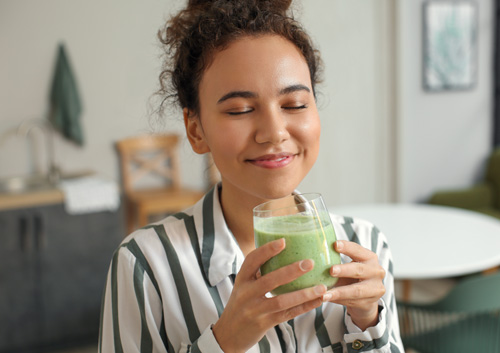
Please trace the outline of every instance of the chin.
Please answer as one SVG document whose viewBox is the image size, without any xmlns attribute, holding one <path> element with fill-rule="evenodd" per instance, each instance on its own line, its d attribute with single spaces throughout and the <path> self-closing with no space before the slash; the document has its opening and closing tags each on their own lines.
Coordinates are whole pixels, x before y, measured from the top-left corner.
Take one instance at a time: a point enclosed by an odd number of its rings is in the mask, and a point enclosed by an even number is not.
<svg viewBox="0 0 500 353">
<path fill-rule="evenodd" d="M 264 186 L 260 185 L 255 189 L 259 193 L 258 197 L 266 200 L 270 200 L 277 199 L 291 195 L 296 189 L 299 183 L 294 183 L 289 181 L 285 182 L 280 182 L 278 181 L 274 183 L 267 183 Z"/>
</svg>

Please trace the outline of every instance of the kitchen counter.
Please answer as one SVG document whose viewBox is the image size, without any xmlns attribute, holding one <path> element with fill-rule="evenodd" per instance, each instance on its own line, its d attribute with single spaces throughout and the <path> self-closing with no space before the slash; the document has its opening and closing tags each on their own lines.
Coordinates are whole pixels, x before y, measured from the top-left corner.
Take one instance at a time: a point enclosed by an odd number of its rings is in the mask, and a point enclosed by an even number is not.
<svg viewBox="0 0 500 353">
<path fill-rule="evenodd" d="M 23 208 L 63 203 L 64 201 L 64 193 L 57 185 L 53 186 L 50 185 L 43 188 L 30 190 L 26 190 L 18 192 L 0 192 L 0 211 Z M 95 175 L 95 172 L 91 170 L 83 170 L 78 172 L 64 173 L 62 177 L 63 180 L 68 180 L 81 177 Z"/>
<path fill-rule="evenodd" d="M 64 202 L 64 195 L 62 191 L 54 186 L 54 188 L 45 190 L 41 190 L 19 193 L 4 193 L 0 194 L 0 210 L 7 210 L 20 208 L 33 207 L 44 205 L 55 204 Z"/>
</svg>

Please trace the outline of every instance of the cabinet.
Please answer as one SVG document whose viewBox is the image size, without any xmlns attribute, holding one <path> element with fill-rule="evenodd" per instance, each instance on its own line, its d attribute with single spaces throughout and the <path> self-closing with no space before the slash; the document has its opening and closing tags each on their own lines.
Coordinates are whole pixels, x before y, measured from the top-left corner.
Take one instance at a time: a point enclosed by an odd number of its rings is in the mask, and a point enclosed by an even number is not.
<svg viewBox="0 0 500 353">
<path fill-rule="evenodd" d="M 9 210 L 0 212 L 0 352 L 41 352 L 64 346 L 69 346 L 87 342 L 97 342 L 102 294 L 110 261 L 113 253 L 123 238 L 124 232 L 121 212 L 102 212 L 79 215 L 70 215 L 65 212 L 63 204 L 58 204 L 40 207 Z"/>
</svg>

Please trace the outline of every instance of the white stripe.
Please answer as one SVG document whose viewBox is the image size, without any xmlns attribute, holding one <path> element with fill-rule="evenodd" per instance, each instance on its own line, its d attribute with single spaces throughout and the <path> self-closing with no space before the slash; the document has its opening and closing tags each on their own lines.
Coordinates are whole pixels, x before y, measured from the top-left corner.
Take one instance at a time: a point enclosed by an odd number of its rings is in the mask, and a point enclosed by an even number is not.
<svg viewBox="0 0 500 353">
<path fill-rule="evenodd" d="M 145 273 L 143 285 L 145 305 L 145 312 L 147 324 L 149 329 L 152 334 L 153 349 L 153 353 L 166 353 L 166 347 L 163 346 L 163 342 L 159 333 L 160 331 L 162 315 L 162 310 L 161 301 L 153 284 L 146 271 Z"/>
<path fill-rule="evenodd" d="M 120 254 L 116 271 L 117 271 L 117 296 L 118 306 L 119 328 L 122 345 L 122 347 L 130 347 L 134 346 L 135 342 L 140 342 L 141 322 L 141 318 L 134 287 L 134 278 L 128 274 L 133 273 L 136 259 L 127 249 L 122 247 L 120 250 Z"/>
<path fill-rule="evenodd" d="M 301 315 L 294 320 L 294 325 L 297 338 L 297 343 L 298 353 L 321 352 L 321 347 L 317 338 L 315 330 L 315 309 Z"/>
<path fill-rule="evenodd" d="M 167 226 L 167 234 L 175 234 L 175 240 L 172 238 L 172 243 L 177 254 L 182 254 L 179 258 L 182 269 L 186 282 L 193 310 L 200 332 L 203 332 L 205 328 L 215 323 L 214 318 L 218 318 L 217 309 L 205 284 L 203 275 L 200 269 L 196 255 L 192 247 L 191 242 L 183 221 L 178 221 Z"/>
<path fill-rule="evenodd" d="M 136 238 L 138 244 L 142 251 L 145 255 L 151 267 L 160 288 L 161 296 L 165 318 L 165 326 L 168 333 L 168 337 L 174 349 L 179 349 L 182 342 L 189 342 L 189 338 L 186 328 L 178 324 L 180 322 L 184 323 L 184 317 L 181 308 L 176 288 L 174 285 L 175 282 L 167 258 L 164 248 L 159 238 L 154 229 L 143 230 L 142 236 Z"/>
</svg>

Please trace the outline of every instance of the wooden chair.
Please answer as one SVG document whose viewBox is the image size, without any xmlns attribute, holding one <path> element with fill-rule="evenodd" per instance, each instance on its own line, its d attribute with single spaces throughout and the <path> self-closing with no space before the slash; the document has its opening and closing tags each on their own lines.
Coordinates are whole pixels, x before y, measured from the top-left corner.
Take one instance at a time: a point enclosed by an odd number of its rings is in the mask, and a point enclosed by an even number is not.
<svg viewBox="0 0 500 353">
<path fill-rule="evenodd" d="M 194 204 L 203 196 L 204 192 L 187 189 L 181 187 L 178 156 L 178 150 L 179 136 L 172 134 L 146 135 L 128 138 L 118 141 L 116 145 L 120 160 L 122 186 L 125 198 L 125 204 L 127 220 L 127 229 L 128 233 L 148 224 L 150 216 L 155 215 L 173 213 L 180 211 Z M 151 182 L 154 177 L 159 178 L 162 185 L 151 186 Z M 149 183 L 143 183 L 149 179 Z M 139 185 L 142 179 L 143 185 Z"/>
</svg>

